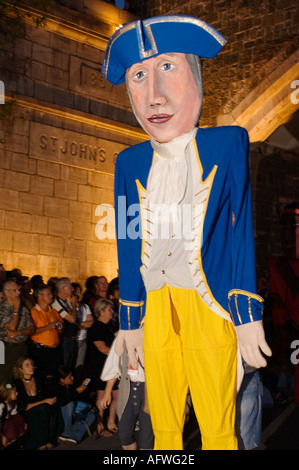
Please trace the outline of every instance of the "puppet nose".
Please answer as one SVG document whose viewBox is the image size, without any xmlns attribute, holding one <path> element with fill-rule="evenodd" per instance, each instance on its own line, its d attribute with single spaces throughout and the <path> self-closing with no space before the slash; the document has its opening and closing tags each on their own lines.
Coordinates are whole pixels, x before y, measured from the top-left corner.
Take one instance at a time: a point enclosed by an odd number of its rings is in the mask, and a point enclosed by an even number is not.
<svg viewBox="0 0 299 470">
<path fill-rule="evenodd" d="M 163 89 L 161 81 L 157 75 L 153 72 L 149 74 L 148 81 L 148 105 L 152 107 L 157 106 L 165 105 L 167 100 L 166 99 L 165 92 L 164 94 Z"/>
</svg>

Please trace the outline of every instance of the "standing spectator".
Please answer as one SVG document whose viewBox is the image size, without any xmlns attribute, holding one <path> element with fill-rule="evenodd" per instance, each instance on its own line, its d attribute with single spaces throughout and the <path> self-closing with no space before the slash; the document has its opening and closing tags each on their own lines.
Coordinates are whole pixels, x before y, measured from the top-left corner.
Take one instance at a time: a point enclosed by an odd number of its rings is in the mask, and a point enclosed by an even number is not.
<svg viewBox="0 0 299 470">
<path fill-rule="evenodd" d="M 83 292 L 82 302 L 89 305 L 90 300 L 94 298 L 95 297 L 97 301 L 98 299 L 96 295 L 97 293 L 97 287 L 96 283 L 97 283 L 98 276 L 92 276 L 88 277 L 85 283 L 85 287 L 86 289 L 84 293 Z"/>
<path fill-rule="evenodd" d="M 16 282 L 12 279 L 5 282 L 3 286 L 4 301 L 0 304 L 0 340 L 4 341 L 5 349 L 5 364 L 0 364 L 0 381 L 3 382 L 5 381 L 10 382 L 12 377 L 12 369 L 15 363 L 20 356 L 28 354 L 28 345 L 27 343 L 28 337 L 35 333 L 35 328 L 28 309 L 21 304 L 20 299 L 20 291 Z"/>
<path fill-rule="evenodd" d="M 36 274 L 38 275 L 31 276 L 33 277 L 30 279 L 33 291 L 35 291 L 40 285 L 44 283 L 43 278 L 40 274 Z"/>
<path fill-rule="evenodd" d="M 35 305 L 35 300 L 34 296 L 32 292 L 32 285 L 31 280 L 23 276 L 22 280 L 23 280 L 21 287 L 21 301 L 26 308 L 30 311 Z"/>
<path fill-rule="evenodd" d="M 4 300 L 3 285 L 4 283 L 0 281 L 0 303 Z"/>
<path fill-rule="evenodd" d="M 47 284 L 50 288 L 53 295 L 55 295 L 56 291 L 56 284 L 59 278 L 55 277 L 50 277 L 47 282 Z"/>
<path fill-rule="evenodd" d="M 94 314 L 95 306 L 96 302 L 100 299 L 105 298 L 107 298 L 108 288 L 109 287 L 107 279 L 105 276 L 99 276 L 96 281 L 96 295 L 92 298 L 90 299 L 89 304 L 90 307 Z"/>
<path fill-rule="evenodd" d="M 77 357 L 75 367 L 75 371 L 76 379 L 81 380 L 82 378 L 82 374 L 87 348 L 87 332 L 94 322 L 92 314 L 90 309 L 88 305 L 82 302 L 81 297 L 82 293 L 82 289 L 80 283 L 72 283 L 73 290 L 78 302 L 76 311 L 78 327 L 77 340 Z"/>
<path fill-rule="evenodd" d="M 116 410 L 117 388 L 115 385 L 112 396 L 113 398 L 109 410 L 109 415 L 107 425 L 108 431 L 105 430 L 103 422 L 104 410 L 101 404 L 105 389 L 106 383 L 100 379 L 100 376 L 111 346 L 115 336 L 113 331 L 109 323 L 112 317 L 113 311 L 113 302 L 107 299 L 100 299 L 95 306 L 95 314 L 96 320 L 89 331 L 88 358 L 88 375 L 92 380 L 91 386 L 97 390 L 97 405 L 101 423 L 98 427 L 98 432 L 101 436 L 108 437 L 112 435 L 110 431 L 114 431 L 116 427 L 115 421 L 116 417 Z"/>
<path fill-rule="evenodd" d="M 118 426 L 118 437 L 123 450 L 152 450 L 154 443 L 154 438 L 151 421 L 149 413 L 145 411 L 145 379 L 144 368 L 139 360 L 137 371 L 130 369 L 128 355 L 126 349 L 120 359 L 115 350 L 115 340 L 112 345 L 101 375 L 101 379 L 107 382 L 101 405 L 105 409 L 109 406 L 111 402 L 114 385 L 119 378 L 119 387 L 117 401 L 117 413 L 119 421 Z M 135 430 L 137 422 L 139 423 L 138 448 L 135 436 Z M 140 329 L 143 330 L 143 323 Z"/>
<path fill-rule="evenodd" d="M 109 284 L 109 286 L 107 294 L 107 298 L 113 302 L 113 316 L 111 320 L 111 325 L 113 326 L 114 332 L 117 332 L 119 328 L 119 302 L 120 294 L 119 287 L 118 278 L 114 278 Z"/>
<path fill-rule="evenodd" d="M 4 264 L 0 264 L 0 282 L 3 283 L 5 282 L 6 278 L 6 271 L 3 265 Z"/>
<path fill-rule="evenodd" d="M 56 372 L 62 361 L 62 356 L 60 340 L 60 333 L 62 330 L 63 322 L 59 313 L 50 306 L 52 299 L 52 294 L 49 286 L 43 284 L 36 289 L 35 294 L 37 301 L 36 305 L 31 311 L 31 316 L 36 328 L 36 332 L 31 338 L 31 342 L 30 355 L 37 366 L 39 375 L 43 377 L 51 377 L 55 376 Z"/>
<path fill-rule="evenodd" d="M 104 276 L 99 276 L 97 282 L 97 294 L 99 298 L 107 298 L 107 296 L 109 285 L 106 277 Z"/>
<path fill-rule="evenodd" d="M 69 278 L 63 277 L 58 280 L 56 284 L 56 289 L 57 295 L 51 306 L 54 309 L 58 312 L 64 321 L 64 328 L 62 336 L 62 341 L 63 363 L 66 367 L 73 368 L 77 357 L 77 337 L 78 329 L 76 317 L 77 298 L 73 294 L 73 290 Z"/>
<path fill-rule="evenodd" d="M 11 270 L 11 276 L 14 278 L 18 278 L 22 276 L 22 272 L 19 268 L 15 268 Z"/>
</svg>

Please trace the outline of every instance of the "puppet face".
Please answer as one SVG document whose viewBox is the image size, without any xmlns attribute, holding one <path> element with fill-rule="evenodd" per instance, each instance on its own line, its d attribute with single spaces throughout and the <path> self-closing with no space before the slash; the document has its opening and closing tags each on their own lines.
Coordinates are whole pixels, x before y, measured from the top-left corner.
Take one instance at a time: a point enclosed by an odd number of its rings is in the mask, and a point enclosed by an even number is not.
<svg viewBox="0 0 299 470">
<path fill-rule="evenodd" d="M 280 222 L 281 224 L 281 238 L 282 248 L 285 255 L 290 259 L 299 259 L 299 214 L 296 214 L 295 210 L 282 214 Z"/>
<path fill-rule="evenodd" d="M 200 101 L 198 89 L 189 64 L 184 53 L 173 53 L 171 54 L 163 54 L 135 64 L 128 69 L 127 74 L 127 84 L 136 116 L 142 126 L 147 133 L 156 140 L 161 143 L 168 142 L 179 136 L 192 130 L 197 120 L 200 110 Z"/>
</svg>

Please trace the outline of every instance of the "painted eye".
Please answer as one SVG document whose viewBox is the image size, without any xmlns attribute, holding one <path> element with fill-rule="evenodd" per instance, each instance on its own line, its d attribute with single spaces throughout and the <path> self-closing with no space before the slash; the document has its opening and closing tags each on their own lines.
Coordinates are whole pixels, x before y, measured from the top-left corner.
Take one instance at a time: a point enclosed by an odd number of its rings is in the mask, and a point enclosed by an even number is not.
<svg viewBox="0 0 299 470">
<path fill-rule="evenodd" d="M 136 80 L 139 80 L 145 76 L 145 73 L 142 71 L 138 71 L 136 74 L 135 73 L 133 78 Z"/>
<path fill-rule="evenodd" d="M 161 69 L 165 71 L 167 71 L 171 69 L 173 67 L 172 64 L 168 63 L 166 63 L 162 65 Z"/>
</svg>

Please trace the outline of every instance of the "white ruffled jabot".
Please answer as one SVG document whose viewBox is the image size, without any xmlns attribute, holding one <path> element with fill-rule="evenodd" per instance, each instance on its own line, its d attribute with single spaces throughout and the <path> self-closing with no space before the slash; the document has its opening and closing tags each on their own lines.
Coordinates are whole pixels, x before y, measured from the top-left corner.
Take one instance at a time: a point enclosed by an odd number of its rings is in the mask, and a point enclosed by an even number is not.
<svg viewBox="0 0 299 470">
<path fill-rule="evenodd" d="M 155 153 L 147 183 L 147 190 L 146 205 L 155 215 L 155 222 L 174 222 L 178 220 L 178 205 L 183 200 L 186 190 L 188 174 L 188 169 L 186 157 L 186 149 L 195 136 L 198 128 L 193 128 L 191 131 L 178 137 L 167 143 L 160 143 L 151 138 L 151 144 Z"/>
</svg>

